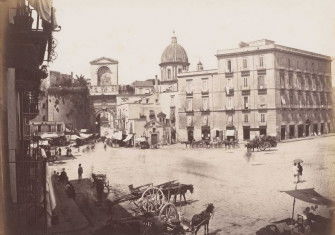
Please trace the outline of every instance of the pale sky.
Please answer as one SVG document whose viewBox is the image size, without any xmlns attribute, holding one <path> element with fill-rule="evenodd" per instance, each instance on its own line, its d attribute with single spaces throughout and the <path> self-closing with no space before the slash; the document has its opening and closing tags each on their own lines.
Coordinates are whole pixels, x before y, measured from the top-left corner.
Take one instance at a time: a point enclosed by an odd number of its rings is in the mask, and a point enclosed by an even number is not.
<svg viewBox="0 0 335 235">
<path fill-rule="evenodd" d="M 335 57 L 335 0 L 198 0 L 118 0 L 53 0 L 58 24 L 62 26 L 62 30 L 53 34 L 57 40 L 57 59 L 50 65 L 50 69 L 66 73 L 82 74 L 90 78 L 90 68 L 89 61 L 104 56 L 119 60 L 119 80 L 121 84 L 128 84 L 135 80 L 141 80 L 153 78 L 155 74 L 160 74 L 159 65 L 162 52 L 170 43 L 173 30 L 175 30 L 178 41 L 186 50 L 190 64 L 190 70 L 194 70 L 199 59 L 206 69 L 217 68 L 217 61 L 215 55 L 218 49 L 236 48 L 240 41 L 250 41 L 267 38 L 282 45 L 310 51 Z"/>
</svg>

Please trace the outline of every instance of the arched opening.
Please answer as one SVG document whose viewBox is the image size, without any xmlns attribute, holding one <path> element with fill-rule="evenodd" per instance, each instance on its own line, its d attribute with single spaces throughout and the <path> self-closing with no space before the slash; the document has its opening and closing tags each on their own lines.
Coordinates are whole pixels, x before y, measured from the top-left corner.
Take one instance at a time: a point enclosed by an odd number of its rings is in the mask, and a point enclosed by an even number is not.
<svg viewBox="0 0 335 235">
<path fill-rule="evenodd" d="M 106 66 L 103 66 L 99 68 L 97 72 L 97 84 L 98 86 L 102 85 L 106 85 L 105 83 L 109 81 L 102 81 L 102 78 L 104 74 L 111 74 L 111 70 Z M 103 83 L 105 84 L 102 84 Z"/>
</svg>

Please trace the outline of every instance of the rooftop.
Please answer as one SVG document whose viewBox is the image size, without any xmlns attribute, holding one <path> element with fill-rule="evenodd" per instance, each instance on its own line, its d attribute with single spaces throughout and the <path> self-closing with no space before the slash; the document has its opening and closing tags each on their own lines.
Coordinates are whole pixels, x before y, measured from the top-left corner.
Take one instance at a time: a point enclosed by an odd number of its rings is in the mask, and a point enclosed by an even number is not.
<svg viewBox="0 0 335 235">
<path fill-rule="evenodd" d="M 331 60 L 331 57 L 329 56 L 324 55 L 304 50 L 283 46 L 275 43 L 274 41 L 266 39 L 262 39 L 260 40 L 249 42 L 240 42 L 238 48 L 218 50 L 216 56 L 218 57 L 231 55 L 236 54 L 245 54 L 250 53 L 261 50 L 274 50 L 297 54 L 312 57 L 316 57 L 321 59 L 330 60 Z"/>
</svg>

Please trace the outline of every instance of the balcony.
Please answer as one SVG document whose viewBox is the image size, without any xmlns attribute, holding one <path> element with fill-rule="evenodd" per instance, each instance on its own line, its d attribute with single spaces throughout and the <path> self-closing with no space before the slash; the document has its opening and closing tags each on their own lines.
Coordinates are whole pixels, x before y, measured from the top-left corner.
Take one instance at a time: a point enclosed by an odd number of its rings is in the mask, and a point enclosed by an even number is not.
<svg viewBox="0 0 335 235">
<path fill-rule="evenodd" d="M 194 112 L 193 108 L 185 108 L 184 110 L 186 114 L 193 114 Z"/>
<path fill-rule="evenodd" d="M 89 91 L 91 96 L 104 95 L 117 95 L 119 92 L 118 85 L 110 85 L 108 86 L 91 86 L 89 87 Z"/>
<path fill-rule="evenodd" d="M 267 104 L 258 104 L 258 109 L 267 109 Z"/>
<path fill-rule="evenodd" d="M 39 114 L 39 110 L 38 106 L 39 102 L 38 100 L 39 96 L 37 92 L 24 92 L 22 96 L 22 101 L 24 105 L 22 107 L 22 113 L 25 115 L 31 116 L 32 118 Z"/>
<path fill-rule="evenodd" d="M 226 95 L 229 96 L 233 96 L 234 94 L 234 88 L 232 87 L 226 87 Z"/>
<path fill-rule="evenodd" d="M 266 84 L 261 84 L 263 85 L 258 85 L 258 90 L 266 90 L 267 89 Z"/>
<path fill-rule="evenodd" d="M 259 126 L 266 126 L 267 125 L 267 121 L 259 121 Z"/>
<path fill-rule="evenodd" d="M 226 107 L 226 111 L 234 111 L 236 109 L 232 106 L 226 106 L 225 109 Z"/>
<path fill-rule="evenodd" d="M 186 92 L 186 96 L 193 96 L 193 91 L 189 89 L 187 89 Z"/>
<path fill-rule="evenodd" d="M 226 72 L 225 74 L 225 78 L 229 78 L 233 77 L 233 74 L 235 73 L 231 72 Z"/>
<path fill-rule="evenodd" d="M 209 108 L 200 108 L 200 112 L 205 113 L 209 113 L 210 112 Z"/>
<path fill-rule="evenodd" d="M 201 92 L 202 95 L 208 95 L 209 94 L 209 90 L 207 89 L 203 89 Z"/>
<path fill-rule="evenodd" d="M 241 90 L 244 91 L 249 91 L 250 89 L 250 85 L 245 85 L 247 86 L 241 86 Z"/>
</svg>

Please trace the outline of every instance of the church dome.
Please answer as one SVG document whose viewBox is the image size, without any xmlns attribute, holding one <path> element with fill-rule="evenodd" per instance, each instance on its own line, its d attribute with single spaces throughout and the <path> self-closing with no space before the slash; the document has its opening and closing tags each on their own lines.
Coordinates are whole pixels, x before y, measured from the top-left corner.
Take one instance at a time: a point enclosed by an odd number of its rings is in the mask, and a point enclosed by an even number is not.
<svg viewBox="0 0 335 235">
<path fill-rule="evenodd" d="M 174 37 L 173 35 L 171 44 L 166 47 L 161 57 L 161 64 L 168 63 L 180 63 L 189 65 L 188 58 L 187 54 L 185 50 L 182 46 L 177 43 L 177 39 L 175 35 Z"/>
</svg>

